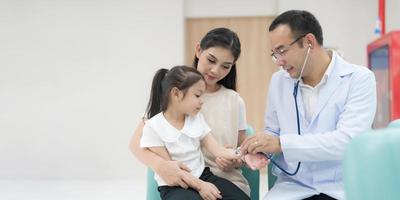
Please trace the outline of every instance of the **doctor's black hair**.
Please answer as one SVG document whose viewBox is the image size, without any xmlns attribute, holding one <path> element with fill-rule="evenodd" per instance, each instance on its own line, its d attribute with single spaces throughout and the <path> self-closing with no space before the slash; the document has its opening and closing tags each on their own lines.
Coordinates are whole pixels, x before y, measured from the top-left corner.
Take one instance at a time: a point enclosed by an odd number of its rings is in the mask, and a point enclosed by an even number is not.
<svg viewBox="0 0 400 200">
<path fill-rule="evenodd" d="M 175 66 L 169 70 L 162 68 L 157 71 L 153 78 L 151 89 L 150 98 L 147 107 L 146 112 L 146 116 L 148 120 L 155 115 L 166 110 L 170 99 L 170 91 L 175 87 L 183 92 L 184 96 L 190 87 L 202 79 L 204 82 L 204 78 L 201 73 L 196 70 L 195 68 L 186 66 Z"/>
<path fill-rule="evenodd" d="M 241 51 L 241 44 L 239 39 L 236 33 L 231 30 L 227 28 L 216 28 L 211 30 L 201 39 L 200 44 L 200 49 L 205 50 L 212 47 L 220 47 L 225 48 L 230 50 L 234 58 L 234 63 L 232 66 L 230 71 L 224 78 L 217 82 L 225 87 L 236 91 L 236 81 L 237 77 L 236 66 L 236 62 L 240 55 Z M 194 59 L 193 66 L 197 69 L 199 59 L 195 55 Z"/>
<path fill-rule="evenodd" d="M 293 33 L 293 37 L 295 38 L 305 34 L 312 33 L 315 37 L 319 45 L 322 46 L 323 44 L 323 34 L 322 29 L 319 22 L 315 17 L 314 15 L 307 11 L 301 10 L 290 10 L 281 14 L 276 18 L 273 21 L 269 27 L 269 32 L 271 32 L 280 25 L 288 25 Z"/>
</svg>

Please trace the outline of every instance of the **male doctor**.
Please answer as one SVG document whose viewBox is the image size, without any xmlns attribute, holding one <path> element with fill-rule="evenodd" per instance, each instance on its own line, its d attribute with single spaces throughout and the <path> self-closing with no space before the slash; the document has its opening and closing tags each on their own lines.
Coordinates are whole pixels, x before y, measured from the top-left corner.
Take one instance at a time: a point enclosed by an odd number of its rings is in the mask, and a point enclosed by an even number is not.
<svg viewBox="0 0 400 200">
<path fill-rule="evenodd" d="M 277 176 L 277 182 L 264 198 L 270 200 L 282 199 L 286 200 L 297 199 L 344 199 L 343 174 L 342 160 L 345 148 L 351 139 L 371 128 L 376 109 L 376 83 L 374 75 L 368 68 L 349 63 L 339 56 L 336 52 L 323 49 L 323 38 L 321 26 L 315 17 L 307 11 L 291 10 L 280 14 L 272 23 L 269 28 L 272 51 L 272 59 L 283 69 L 273 74 L 270 84 L 265 117 L 265 132 L 246 139 L 241 146 L 242 151 L 252 153 L 263 152 L 271 156 L 281 169 L 274 165 L 272 173 Z"/>
</svg>

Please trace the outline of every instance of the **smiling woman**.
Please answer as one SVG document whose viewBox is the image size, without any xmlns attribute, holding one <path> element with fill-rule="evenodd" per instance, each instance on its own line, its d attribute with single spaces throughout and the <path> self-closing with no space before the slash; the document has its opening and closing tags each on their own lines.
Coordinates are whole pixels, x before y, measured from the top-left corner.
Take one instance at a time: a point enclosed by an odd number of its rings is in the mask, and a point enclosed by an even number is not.
<svg viewBox="0 0 400 200">
<path fill-rule="evenodd" d="M 256 130 L 261 130 L 263 127 L 263 119 L 265 107 L 265 97 L 268 91 L 269 81 L 273 72 L 279 70 L 274 64 L 269 56 L 271 47 L 267 37 L 266 28 L 272 21 L 274 17 L 228 17 L 206 18 L 190 18 L 186 20 L 186 31 L 185 64 L 193 64 L 193 57 L 196 53 L 196 47 L 207 33 L 211 30 L 217 27 L 226 27 L 234 31 L 240 39 L 241 47 L 241 53 L 240 58 L 235 62 L 236 66 L 237 80 L 236 90 L 246 103 L 246 114 L 247 122 Z"/>
<path fill-rule="evenodd" d="M 218 90 L 220 86 L 216 83 L 223 78 L 220 77 L 225 77 L 228 79 L 230 78 L 226 76 L 231 72 L 231 68 L 234 67 L 234 58 L 231 53 L 224 48 L 220 47 L 214 47 L 208 48 L 203 51 L 199 44 L 196 49 L 196 58 L 204 59 L 206 64 L 197 65 L 197 69 L 204 75 L 205 79 L 208 84 L 207 91 L 210 92 L 214 92 Z M 232 84 L 226 83 L 226 87 L 233 89 L 236 87 L 235 82 L 237 80 L 230 80 Z"/>
</svg>

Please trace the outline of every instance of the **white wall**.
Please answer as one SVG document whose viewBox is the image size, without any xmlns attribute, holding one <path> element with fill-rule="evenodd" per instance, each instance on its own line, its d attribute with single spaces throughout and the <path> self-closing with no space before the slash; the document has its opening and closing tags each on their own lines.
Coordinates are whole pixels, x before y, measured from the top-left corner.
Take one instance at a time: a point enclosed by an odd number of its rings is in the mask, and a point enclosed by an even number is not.
<svg viewBox="0 0 400 200">
<path fill-rule="evenodd" d="M 386 0 L 386 32 L 389 32 L 395 30 L 400 30 L 400 11 L 399 13 L 400 7 L 400 1 L 398 0 Z"/>
<path fill-rule="evenodd" d="M 312 0 L 257 0 L 253 1 L 235 0 L 218 0 L 214 1 L 210 0 L 201 1 L 193 0 L 185 0 L 185 17 L 190 18 L 217 17 L 265 16 L 276 16 L 285 11 L 292 9 L 303 9 L 312 12 L 320 22 L 324 33 L 325 46 L 339 49 L 349 61 L 359 64 L 366 65 L 367 61 L 366 52 L 366 45 L 374 39 L 373 33 L 376 19 L 378 14 L 378 0 L 356 0 L 352 1 L 344 0 L 322 0 L 318 1 Z M 387 16 L 392 19 L 394 17 Z"/>
<path fill-rule="evenodd" d="M 374 29 L 375 23 L 378 13 L 378 0 L 355 0 L 351 1 L 345 0 L 322 0 L 318 1 L 308 0 L 295 1 L 289 0 L 280 0 L 279 9 L 278 13 L 280 13 L 290 9 L 302 9 L 307 10 L 314 14 L 319 21 L 322 27 L 324 36 L 324 46 L 337 48 L 341 51 L 346 59 L 350 62 L 363 65 L 367 65 L 367 57 L 366 48 L 368 43 L 374 40 Z"/>
<path fill-rule="evenodd" d="M 361 64 L 366 64 L 366 46 L 373 38 L 373 30 L 377 13 L 377 0 L 318 0 L 256 0 L 252 1 L 238 0 L 168 0 L 121 0 L 117 1 L 107 0 L 73 0 L 69 1 L 55 0 L 0 0 L 0 179 L 35 179 L 44 178 L 53 179 L 86 178 L 90 179 L 113 178 L 131 178 L 146 171 L 130 154 L 127 145 L 138 120 L 145 109 L 152 76 L 156 69 L 183 63 L 184 17 L 274 16 L 288 9 L 305 9 L 314 13 L 323 25 L 326 46 L 332 46 L 340 49 L 348 60 Z M 387 30 L 399 29 L 399 13 L 394 10 L 400 4 L 395 0 L 388 0 Z"/>
<path fill-rule="evenodd" d="M 219 17 L 231 17 L 254 16 L 275 16 L 279 0 L 253 0 L 249 1 L 243 0 L 190 0 L 184 0 L 184 13 L 185 17 L 190 18 L 196 18 Z"/>
<path fill-rule="evenodd" d="M 92 178 L 96 179 L 109 178 L 132 178 L 136 174 L 145 172 L 144 167 L 135 160 L 128 150 L 128 142 L 136 125 L 146 106 L 152 76 L 157 68 L 183 63 L 183 0 L 144 0 L 140 1 L 124 0 L 117 1 L 109 0 L 72 0 L 68 1 L 60 0 L 0 0 L 0 149 L 0 179 L 47 179 Z"/>
</svg>

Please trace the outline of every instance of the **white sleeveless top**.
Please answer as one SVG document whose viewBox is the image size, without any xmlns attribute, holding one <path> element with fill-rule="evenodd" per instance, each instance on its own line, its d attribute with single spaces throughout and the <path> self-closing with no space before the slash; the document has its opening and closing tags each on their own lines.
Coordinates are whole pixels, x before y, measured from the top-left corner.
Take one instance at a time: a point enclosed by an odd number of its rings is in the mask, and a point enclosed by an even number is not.
<svg viewBox="0 0 400 200">
<path fill-rule="evenodd" d="M 203 103 L 201 111 L 207 123 L 211 129 L 211 133 L 221 146 L 228 144 L 234 147 L 238 147 L 238 142 L 239 130 L 245 130 L 247 127 L 244 101 L 235 90 L 228 89 L 221 85 L 221 87 L 217 92 L 211 93 L 206 93 L 201 96 Z M 247 181 L 243 176 L 240 169 L 236 169 L 230 172 L 224 172 L 217 167 L 214 156 L 204 148 L 202 149 L 205 159 L 205 164 L 210 167 L 211 171 L 217 176 L 224 178 L 232 182 L 245 192 L 246 194 L 250 196 L 250 189 Z"/>
</svg>

